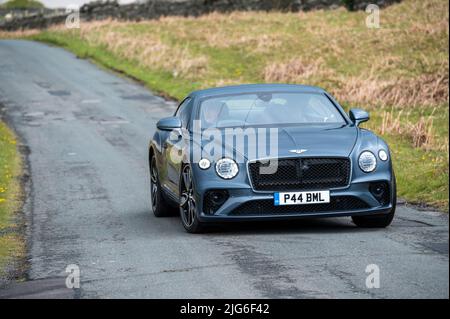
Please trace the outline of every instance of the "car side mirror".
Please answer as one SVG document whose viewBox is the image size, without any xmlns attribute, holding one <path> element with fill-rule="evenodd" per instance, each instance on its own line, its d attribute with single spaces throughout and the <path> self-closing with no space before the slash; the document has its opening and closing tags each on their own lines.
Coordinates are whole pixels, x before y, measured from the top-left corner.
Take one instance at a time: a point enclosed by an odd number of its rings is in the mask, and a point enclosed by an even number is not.
<svg viewBox="0 0 450 319">
<path fill-rule="evenodd" d="M 172 130 L 181 128 L 182 126 L 181 120 L 177 117 L 168 117 L 166 118 L 160 119 L 157 123 L 157 128 L 161 130 L 170 131 Z"/>
<path fill-rule="evenodd" d="M 361 109 L 354 108 L 349 111 L 349 114 L 350 118 L 354 123 L 357 126 L 362 123 L 367 121 L 371 118 L 370 117 L 369 113 Z"/>
</svg>

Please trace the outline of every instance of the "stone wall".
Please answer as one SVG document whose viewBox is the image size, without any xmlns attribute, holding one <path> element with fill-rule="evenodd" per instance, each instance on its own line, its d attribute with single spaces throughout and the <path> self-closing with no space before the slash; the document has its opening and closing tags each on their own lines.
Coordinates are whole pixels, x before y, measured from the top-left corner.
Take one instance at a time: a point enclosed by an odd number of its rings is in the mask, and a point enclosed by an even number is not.
<svg viewBox="0 0 450 319">
<path fill-rule="evenodd" d="M 100 20 L 108 18 L 137 21 L 149 19 L 156 19 L 162 16 L 197 16 L 213 12 L 250 11 L 268 11 L 272 10 L 285 11 L 294 11 L 318 9 L 333 9 L 338 7 L 344 5 L 344 1 L 340 0 L 150 0 L 145 3 L 135 3 L 124 5 L 120 5 L 114 0 L 109 1 L 96 1 L 83 5 L 80 9 L 80 18 L 85 21 Z M 12 19 L 0 21 L 0 29 L 11 31 L 21 29 L 45 28 L 54 24 L 62 23 L 66 20 L 67 14 L 56 10 L 51 12 L 39 13 L 35 13 L 29 16 L 17 17 Z M 354 9 L 358 10 L 365 9 L 369 3 L 377 4 L 381 7 L 400 0 L 354 0 Z"/>
<path fill-rule="evenodd" d="M 43 8 L 35 9 L 29 9 L 25 10 L 19 9 L 8 9 L 0 7 L 0 23 L 5 20 L 16 19 L 20 19 L 25 17 L 29 17 L 39 15 L 49 15 L 57 12 L 62 13 L 66 11 L 62 9 L 59 10 Z"/>
</svg>

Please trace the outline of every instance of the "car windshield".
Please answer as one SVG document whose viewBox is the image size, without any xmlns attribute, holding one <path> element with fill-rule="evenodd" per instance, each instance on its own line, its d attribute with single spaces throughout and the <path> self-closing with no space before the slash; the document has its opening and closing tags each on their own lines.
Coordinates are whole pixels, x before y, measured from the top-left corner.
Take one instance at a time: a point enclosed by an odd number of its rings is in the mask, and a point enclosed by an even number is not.
<svg viewBox="0 0 450 319">
<path fill-rule="evenodd" d="M 209 128 L 214 127 L 218 128 L 246 126 L 284 126 L 302 124 L 346 124 L 345 120 L 337 109 L 332 103 L 324 94 L 316 93 L 298 93 L 263 92 L 259 93 L 230 95 L 209 98 L 202 101 L 200 108 L 200 119 L 202 128 Z"/>
</svg>

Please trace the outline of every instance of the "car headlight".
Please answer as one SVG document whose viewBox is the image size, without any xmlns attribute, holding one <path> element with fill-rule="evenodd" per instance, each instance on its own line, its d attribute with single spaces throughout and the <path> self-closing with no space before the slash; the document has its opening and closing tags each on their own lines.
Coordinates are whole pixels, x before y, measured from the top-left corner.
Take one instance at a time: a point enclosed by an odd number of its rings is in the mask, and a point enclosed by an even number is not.
<svg viewBox="0 0 450 319">
<path fill-rule="evenodd" d="M 233 159 L 227 158 L 223 158 L 219 160 L 218 160 L 215 166 L 216 169 L 216 173 L 222 178 L 227 179 L 231 179 L 235 177 L 238 173 L 239 169 L 237 164 Z"/>
<path fill-rule="evenodd" d="M 376 158 L 374 154 L 368 151 L 365 151 L 360 154 L 358 162 L 359 162 L 359 166 L 361 170 L 367 173 L 374 171 L 376 167 L 377 163 L 377 162 Z"/>
<path fill-rule="evenodd" d="M 201 169 L 205 170 L 209 168 L 211 164 L 209 160 L 206 158 L 202 158 L 198 163 L 198 164 Z"/>
<path fill-rule="evenodd" d="M 388 159 L 388 155 L 386 151 L 382 149 L 381 149 L 378 154 L 380 159 L 383 161 L 386 161 Z"/>
</svg>

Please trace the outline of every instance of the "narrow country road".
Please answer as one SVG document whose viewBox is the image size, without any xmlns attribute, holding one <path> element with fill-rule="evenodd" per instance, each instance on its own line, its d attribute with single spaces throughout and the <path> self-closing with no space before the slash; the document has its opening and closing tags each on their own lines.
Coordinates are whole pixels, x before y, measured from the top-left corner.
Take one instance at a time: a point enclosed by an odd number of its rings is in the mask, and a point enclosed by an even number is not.
<svg viewBox="0 0 450 319">
<path fill-rule="evenodd" d="M 429 211 L 420 211 L 400 205 L 392 226 L 384 230 L 357 229 L 349 218 L 318 220 L 311 219 L 288 223 L 242 224 L 218 228 L 206 234 L 194 235 L 186 233 L 177 217 L 155 218 L 150 210 L 147 146 L 158 119 L 173 112 L 176 105 L 153 95 L 150 91 L 138 84 L 104 70 L 61 49 L 34 42 L 0 40 L 0 106 L 9 121 L 29 148 L 31 182 L 25 209 L 28 217 L 29 261 L 28 282 L 13 284 L 0 291 L 0 297 L 129 298 L 257 298 L 262 297 L 285 298 L 449 298 L 448 215 Z M 71 264 L 79 266 L 81 273 L 81 288 L 72 290 L 65 287 L 66 267 Z M 374 263 L 380 268 L 380 288 L 367 289 L 365 267 Z"/>
</svg>

